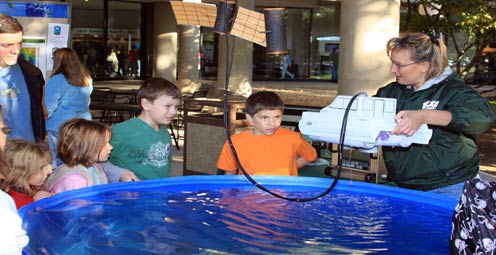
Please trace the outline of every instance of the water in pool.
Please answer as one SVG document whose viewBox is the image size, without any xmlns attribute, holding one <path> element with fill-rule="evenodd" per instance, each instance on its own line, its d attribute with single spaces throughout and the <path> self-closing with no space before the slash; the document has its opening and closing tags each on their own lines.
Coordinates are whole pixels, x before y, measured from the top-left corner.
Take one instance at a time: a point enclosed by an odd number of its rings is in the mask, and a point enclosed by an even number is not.
<svg viewBox="0 0 496 255">
<path fill-rule="evenodd" d="M 195 185 L 160 187 L 120 189 L 89 193 L 81 197 L 76 196 L 44 207 L 34 204 L 22 212 L 30 237 L 30 243 L 25 251 L 31 254 L 106 254 L 130 254 L 134 255 L 145 254 L 448 254 L 451 225 L 451 213 L 445 209 L 403 199 L 353 191 L 337 189 L 325 197 L 308 203 L 298 203 L 281 200 L 244 184 L 230 187 L 202 186 L 198 189 Z M 323 188 L 311 186 L 273 187 L 288 196 L 313 196 L 321 192 Z"/>
</svg>

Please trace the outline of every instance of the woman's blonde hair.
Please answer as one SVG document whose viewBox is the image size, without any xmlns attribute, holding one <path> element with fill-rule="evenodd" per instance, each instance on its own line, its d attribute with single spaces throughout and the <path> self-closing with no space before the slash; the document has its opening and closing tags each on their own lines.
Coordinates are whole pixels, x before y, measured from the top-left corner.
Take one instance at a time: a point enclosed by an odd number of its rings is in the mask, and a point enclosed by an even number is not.
<svg viewBox="0 0 496 255">
<path fill-rule="evenodd" d="M 391 52 L 401 50 L 410 50 L 413 62 L 429 62 L 430 66 L 429 71 L 426 78 L 429 79 L 441 75 L 448 64 L 448 60 L 447 49 L 444 43 L 441 39 L 421 33 L 411 33 L 403 37 L 390 39 L 387 43 L 387 55 L 391 58 Z"/>
<path fill-rule="evenodd" d="M 106 142 L 105 139 L 107 134 L 111 134 L 111 130 L 109 127 L 97 122 L 79 118 L 75 118 L 64 122 L 60 128 L 57 144 L 57 157 L 65 164 L 71 168 L 80 164 L 86 167 L 89 167 L 97 161 L 95 155 L 99 155 Z"/>
<path fill-rule="evenodd" d="M 51 76 L 52 77 L 57 74 L 62 73 L 69 83 L 75 86 L 84 87 L 90 86 L 92 84 L 92 80 L 90 75 L 85 66 L 81 63 L 77 54 L 75 51 L 69 48 L 58 48 L 53 54 L 53 70 Z"/>
<path fill-rule="evenodd" d="M 29 184 L 30 179 L 42 170 L 40 167 L 39 162 L 43 157 L 47 157 L 49 162 L 51 162 L 51 154 L 48 147 L 44 144 L 40 143 L 34 143 L 18 139 L 13 139 L 6 142 L 3 154 L 7 167 L 6 169 L 1 169 L 8 172 L 3 173 L 4 179 L 0 184 L 0 188 L 5 191 L 13 190 L 28 195 L 35 195 L 36 192 L 40 190 L 40 187 L 33 186 Z"/>
</svg>

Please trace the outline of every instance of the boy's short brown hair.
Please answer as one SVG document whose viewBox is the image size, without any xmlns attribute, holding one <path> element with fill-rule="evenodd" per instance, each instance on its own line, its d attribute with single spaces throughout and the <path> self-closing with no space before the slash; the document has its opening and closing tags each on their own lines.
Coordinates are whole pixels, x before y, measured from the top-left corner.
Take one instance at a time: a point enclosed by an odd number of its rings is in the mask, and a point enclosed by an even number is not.
<svg viewBox="0 0 496 255">
<path fill-rule="evenodd" d="M 60 128 L 57 144 L 57 157 L 65 164 L 71 168 L 80 164 L 86 167 L 89 167 L 95 163 L 97 159 L 95 156 L 99 154 L 105 144 L 105 137 L 107 133 L 111 134 L 111 130 L 109 127 L 97 122 L 79 118 L 75 118 L 64 122 Z"/>
<path fill-rule="evenodd" d="M 245 113 L 251 116 L 262 110 L 279 110 L 284 111 L 284 104 L 282 100 L 275 92 L 269 91 L 260 91 L 255 93 L 254 93 L 249 96 L 245 103 Z"/>
<path fill-rule="evenodd" d="M 137 99 L 141 108 L 141 99 L 146 99 L 151 102 L 155 101 L 159 97 L 163 95 L 169 96 L 175 99 L 180 99 L 181 95 L 180 91 L 175 84 L 163 78 L 157 77 L 151 77 L 153 78 L 146 79 L 141 86 L 138 91 L 137 95 Z"/>
</svg>

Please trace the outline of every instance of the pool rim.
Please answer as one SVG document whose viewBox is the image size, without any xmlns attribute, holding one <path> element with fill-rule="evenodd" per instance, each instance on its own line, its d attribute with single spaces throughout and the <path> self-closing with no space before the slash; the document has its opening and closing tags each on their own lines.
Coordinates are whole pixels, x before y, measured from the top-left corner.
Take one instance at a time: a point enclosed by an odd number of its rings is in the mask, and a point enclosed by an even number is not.
<svg viewBox="0 0 496 255">
<path fill-rule="evenodd" d="M 48 198 L 37 201 L 20 208 L 18 212 L 23 220 L 33 210 L 37 211 L 52 207 L 71 199 L 80 199 L 86 197 L 111 191 L 129 191 L 162 187 L 180 186 L 187 187 L 187 191 L 203 189 L 202 187 L 214 185 L 219 188 L 238 187 L 240 185 L 253 186 L 244 176 L 234 175 L 229 176 L 201 175 L 193 175 L 191 176 L 182 176 L 136 182 L 123 182 L 100 185 L 63 192 Z M 389 186 L 341 179 L 333 190 L 340 191 L 362 193 L 405 200 L 427 205 L 448 210 L 454 210 L 458 201 L 452 198 L 434 193 L 412 190 Z M 269 188 L 276 186 L 280 189 L 282 187 L 311 187 L 321 189 L 323 193 L 332 182 L 333 178 L 307 177 L 275 176 L 255 176 L 254 179 L 259 183 Z M 327 196 L 332 196 L 333 192 L 319 199 L 326 199 Z"/>
</svg>

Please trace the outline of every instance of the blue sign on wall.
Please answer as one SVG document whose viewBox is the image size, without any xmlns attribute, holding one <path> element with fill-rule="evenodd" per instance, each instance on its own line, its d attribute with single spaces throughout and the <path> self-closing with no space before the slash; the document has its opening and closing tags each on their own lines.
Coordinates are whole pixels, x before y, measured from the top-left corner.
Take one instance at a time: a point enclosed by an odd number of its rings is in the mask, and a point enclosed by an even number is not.
<svg viewBox="0 0 496 255">
<path fill-rule="evenodd" d="M 7 2 L 0 2 L 0 13 L 2 13 L 10 16 L 25 17 L 31 17 L 54 18 L 69 18 L 69 5 L 65 3 L 47 3 L 39 2 L 41 3 L 25 2 L 14 2 L 11 1 Z"/>
</svg>

